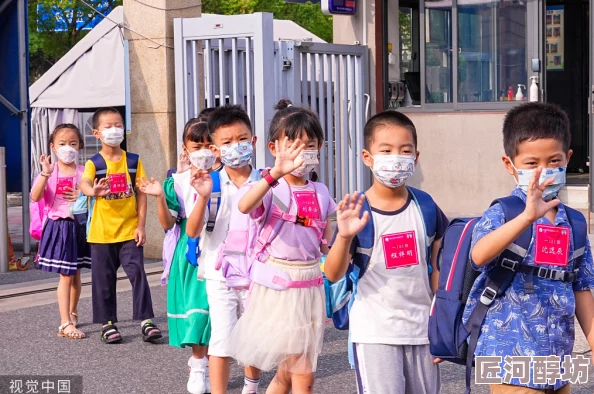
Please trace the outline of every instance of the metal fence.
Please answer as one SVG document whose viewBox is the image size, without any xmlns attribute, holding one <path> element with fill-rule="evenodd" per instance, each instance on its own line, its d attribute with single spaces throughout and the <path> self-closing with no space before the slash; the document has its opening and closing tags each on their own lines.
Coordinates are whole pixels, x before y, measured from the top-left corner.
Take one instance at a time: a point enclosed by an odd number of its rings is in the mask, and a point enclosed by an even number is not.
<svg viewBox="0 0 594 394">
<path fill-rule="evenodd" d="M 284 40 L 274 41 L 272 28 L 273 22 L 271 14 L 256 13 L 251 15 L 223 16 L 174 20 L 175 46 L 177 128 L 178 150 L 181 146 L 184 123 L 203 109 L 229 103 L 242 105 L 248 112 L 258 139 L 255 153 L 256 167 L 261 168 L 274 164 L 267 148 L 267 128 L 274 114 L 273 106 L 282 98 L 289 98 L 296 106 L 308 106 L 318 113 L 326 134 L 320 162 L 320 181 L 328 185 L 331 195 L 339 199 L 346 193 L 366 188 L 370 181 L 370 174 L 365 168 L 360 157 L 363 146 L 363 128 L 369 112 L 367 47 Z"/>
</svg>

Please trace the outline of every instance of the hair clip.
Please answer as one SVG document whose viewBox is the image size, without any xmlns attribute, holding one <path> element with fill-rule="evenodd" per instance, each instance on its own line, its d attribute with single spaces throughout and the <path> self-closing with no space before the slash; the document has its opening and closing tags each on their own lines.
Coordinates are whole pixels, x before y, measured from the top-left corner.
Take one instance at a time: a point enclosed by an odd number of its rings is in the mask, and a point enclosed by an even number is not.
<svg viewBox="0 0 594 394">
<path fill-rule="evenodd" d="M 288 107 L 292 107 L 293 105 L 292 104 L 288 104 L 287 107 L 288 109 Z"/>
</svg>

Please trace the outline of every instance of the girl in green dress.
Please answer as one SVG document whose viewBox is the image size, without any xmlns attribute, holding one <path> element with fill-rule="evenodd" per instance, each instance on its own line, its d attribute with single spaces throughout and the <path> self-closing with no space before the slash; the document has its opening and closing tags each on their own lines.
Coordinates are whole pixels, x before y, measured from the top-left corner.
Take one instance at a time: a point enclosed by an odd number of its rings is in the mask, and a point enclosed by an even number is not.
<svg viewBox="0 0 594 394">
<path fill-rule="evenodd" d="M 166 179 L 162 186 L 152 178 L 150 182 L 144 179 L 138 181 L 141 192 L 157 197 L 159 221 L 166 231 L 177 231 L 173 226 L 179 226 L 179 237 L 171 263 L 168 280 L 167 308 L 170 346 L 179 347 L 192 347 L 192 356 L 189 361 L 190 373 L 187 387 L 189 392 L 198 394 L 209 392 L 208 362 L 206 356 L 211 330 L 205 282 L 199 278 L 198 266 L 192 265 L 186 257 L 188 238 L 197 238 L 205 226 L 208 201 L 212 190 L 212 180 L 209 174 L 213 167 L 218 169 L 216 158 L 209 148 L 211 143 L 206 122 L 191 120 L 185 127 L 183 137 L 183 146 L 184 154 L 191 164 L 191 169 L 178 168 L 177 173 Z"/>
</svg>

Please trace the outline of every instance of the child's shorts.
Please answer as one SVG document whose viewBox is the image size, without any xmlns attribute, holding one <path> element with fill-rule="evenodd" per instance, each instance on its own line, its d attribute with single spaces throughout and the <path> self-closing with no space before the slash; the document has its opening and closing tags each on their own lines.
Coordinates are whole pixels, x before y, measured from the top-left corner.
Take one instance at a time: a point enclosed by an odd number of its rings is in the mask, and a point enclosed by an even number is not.
<svg viewBox="0 0 594 394">
<path fill-rule="evenodd" d="M 368 393 L 396 394 L 409 393 L 438 394 L 440 390 L 440 374 L 438 365 L 433 363 L 433 358 L 429 351 L 429 345 L 400 345 L 366 344 L 353 344 L 354 348 L 355 367 L 357 382 L 357 389 L 359 394 Z"/>
</svg>

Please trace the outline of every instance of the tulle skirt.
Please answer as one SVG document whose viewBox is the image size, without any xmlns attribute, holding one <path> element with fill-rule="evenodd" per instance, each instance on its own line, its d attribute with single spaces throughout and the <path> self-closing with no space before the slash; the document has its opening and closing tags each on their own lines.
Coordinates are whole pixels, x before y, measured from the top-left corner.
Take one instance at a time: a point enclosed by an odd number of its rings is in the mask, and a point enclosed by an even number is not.
<svg viewBox="0 0 594 394">
<path fill-rule="evenodd" d="M 228 343 L 230 355 L 244 365 L 256 367 L 264 371 L 270 371 L 277 366 L 292 373 L 305 374 L 316 371 L 318 357 L 322 349 L 325 318 L 325 295 L 323 286 L 289 289 L 282 291 L 272 289 L 254 283 L 251 288 L 247 308 L 235 327 Z M 287 262 L 271 258 L 267 263 L 288 274 L 292 280 L 310 280 L 320 277 L 321 271 L 318 262 Z"/>
</svg>

